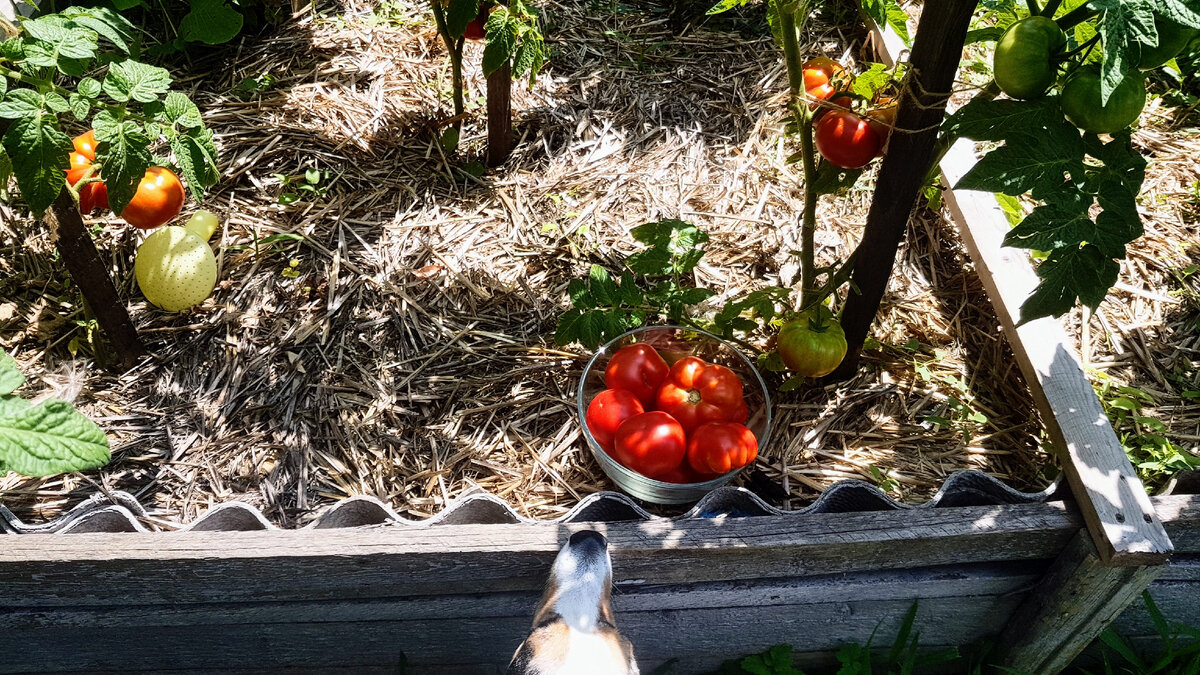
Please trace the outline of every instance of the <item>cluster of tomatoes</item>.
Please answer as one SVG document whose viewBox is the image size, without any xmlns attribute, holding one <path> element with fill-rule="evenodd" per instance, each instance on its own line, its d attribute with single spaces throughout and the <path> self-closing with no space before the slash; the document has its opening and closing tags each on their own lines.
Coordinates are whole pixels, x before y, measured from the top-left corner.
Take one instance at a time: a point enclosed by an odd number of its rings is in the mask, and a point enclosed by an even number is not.
<svg viewBox="0 0 1200 675">
<path fill-rule="evenodd" d="M 120 215 L 129 224 L 142 229 L 151 229 L 161 226 L 179 214 L 184 203 L 184 189 L 178 176 L 169 169 L 162 167 L 150 167 L 140 182 L 133 198 Z M 96 158 L 97 142 L 93 130 L 73 138 L 74 151 L 69 154 L 70 167 L 67 171 L 67 182 L 74 187 L 90 169 Z M 103 210 L 109 208 L 107 187 L 103 181 L 88 182 L 79 189 L 80 210 L 85 216 L 98 209 Z"/>
<path fill-rule="evenodd" d="M 605 368 L 605 389 L 590 402 L 586 415 L 586 424 L 592 435 L 605 451 L 622 465 L 650 478 L 675 483 L 701 482 L 743 467 L 756 459 L 758 448 L 756 436 L 745 425 L 749 414 L 740 377 L 727 367 L 709 363 L 695 356 L 684 356 L 671 365 L 652 347 L 642 342 L 617 350 Z"/>
<path fill-rule="evenodd" d="M 816 110 L 814 139 L 818 152 L 829 162 L 842 168 L 853 169 L 861 168 L 882 154 L 895 120 L 896 104 L 888 98 L 879 98 L 872 102 L 872 108 L 862 115 L 854 111 L 858 99 L 846 91 L 851 81 L 849 76 L 838 62 L 826 57 L 817 57 L 804 63 L 802 67 L 805 88 L 812 109 Z M 833 107 L 822 105 L 827 100 Z"/>
<path fill-rule="evenodd" d="M 1044 16 L 1031 16 L 1012 23 L 998 42 L 993 57 L 993 69 L 996 83 L 1003 92 L 1013 99 L 1029 100 L 1042 98 L 1054 84 L 1065 58 L 1066 36 L 1055 21 Z M 1128 71 L 1106 101 L 1101 98 L 1102 80 L 1099 64 L 1087 63 L 1070 70 L 1060 83 L 1060 103 L 1066 119 L 1085 132 L 1100 134 L 1117 132 L 1133 124 L 1141 115 L 1147 99 L 1145 78 L 1133 69 Z M 1158 46 L 1141 48 L 1137 69 L 1148 70 L 1159 67 L 1180 53 L 1197 34 L 1196 30 L 1176 24 L 1156 14 L 1154 18 L 1158 39 Z"/>
</svg>

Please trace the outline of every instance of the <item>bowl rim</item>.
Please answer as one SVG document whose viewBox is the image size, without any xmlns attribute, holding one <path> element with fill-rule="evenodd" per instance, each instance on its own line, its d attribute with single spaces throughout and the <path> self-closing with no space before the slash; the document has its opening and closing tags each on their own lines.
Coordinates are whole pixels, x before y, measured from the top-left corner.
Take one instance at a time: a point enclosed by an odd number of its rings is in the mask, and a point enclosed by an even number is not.
<svg viewBox="0 0 1200 675">
<path fill-rule="evenodd" d="M 613 465 L 616 470 L 638 480 L 647 481 L 651 488 L 680 489 L 715 489 L 727 483 L 751 464 L 746 465 L 707 481 L 691 483 L 674 483 L 651 478 L 624 466 L 603 449 L 587 427 L 586 420 L 587 403 L 584 399 L 584 390 L 587 379 L 586 374 L 590 372 L 601 355 L 606 353 L 611 346 L 628 337 L 651 330 L 673 329 L 702 335 L 721 344 L 741 359 L 752 374 L 763 396 L 765 416 L 762 437 L 759 446 L 760 453 L 770 439 L 773 419 L 770 395 L 765 381 L 755 365 L 736 345 L 721 337 L 702 329 L 674 324 L 640 326 L 625 332 L 600 346 L 587 362 L 577 384 L 576 400 L 577 416 L 586 443 L 593 452 L 598 452 Z"/>
</svg>

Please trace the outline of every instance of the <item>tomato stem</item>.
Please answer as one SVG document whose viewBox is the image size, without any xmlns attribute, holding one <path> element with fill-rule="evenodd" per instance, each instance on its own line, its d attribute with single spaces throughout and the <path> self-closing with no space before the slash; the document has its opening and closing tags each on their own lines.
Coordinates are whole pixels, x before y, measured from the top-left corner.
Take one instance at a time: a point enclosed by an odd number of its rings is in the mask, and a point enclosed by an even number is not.
<svg viewBox="0 0 1200 675">
<path fill-rule="evenodd" d="M 1041 15 L 1052 19 L 1060 6 L 1061 6 L 1062 0 L 1048 0 L 1047 5 L 1042 9 Z"/>
<path fill-rule="evenodd" d="M 1041 13 L 1041 10 L 1038 5 L 1036 0 L 1026 0 L 1026 3 L 1031 15 L 1037 15 Z"/>
<path fill-rule="evenodd" d="M 1099 13 L 1099 10 L 1093 7 L 1090 2 L 1082 5 L 1064 15 L 1055 21 L 1063 31 L 1065 31 L 1089 19 Z"/>
<path fill-rule="evenodd" d="M 8 78 L 36 87 L 40 92 L 53 91 L 67 99 L 71 94 L 70 91 L 53 83 L 52 81 L 35 78 L 15 70 L 0 66 L 0 74 Z"/>
<path fill-rule="evenodd" d="M 812 300 L 816 285 L 816 271 L 814 246 L 816 205 L 819 196 L 814 186 L 816 175 L 816 164 L 813 137 L 813 117 L 804 94 L 803 63 L 799 48 L 797 18 L 802 3 L 788 4 L 780 6 L 780 22 L 789 81 L 790 93 L 789 104 L 800 135 L 805 198 L 801 227 L 801 305 L 806 304 Z"/>
<path fill-rule="evenodd" d="M 453 126 L 457 131 L 461 131 L 463 114 L 465 109 L 464 96 L 464 88 L 462 72 L 462 52 L 465 39 L 461 37 L 455 38 L 449 34 L 448 25 L 443 11 L 438 0 L 431 0 L 432 9 L 439 34 L 447 48 L 451 63 L 452 90 L 454 109 L 456 120 Z"/>
</svg>

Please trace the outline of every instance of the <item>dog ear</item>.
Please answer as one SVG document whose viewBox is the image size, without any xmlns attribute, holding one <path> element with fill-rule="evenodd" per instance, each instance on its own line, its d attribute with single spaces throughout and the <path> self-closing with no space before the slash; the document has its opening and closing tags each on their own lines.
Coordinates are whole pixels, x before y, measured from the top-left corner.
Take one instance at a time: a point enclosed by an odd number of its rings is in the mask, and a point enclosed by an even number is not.
<svg viewBox="0 0 1200 675">
<path fill-rule="evenodd" d="M 512 659 L 506 671 L 506 675 L 532 675 L 531 664 L 533 656 L 533 650 L 527 639 L 519 646 Z"/>
</svg>

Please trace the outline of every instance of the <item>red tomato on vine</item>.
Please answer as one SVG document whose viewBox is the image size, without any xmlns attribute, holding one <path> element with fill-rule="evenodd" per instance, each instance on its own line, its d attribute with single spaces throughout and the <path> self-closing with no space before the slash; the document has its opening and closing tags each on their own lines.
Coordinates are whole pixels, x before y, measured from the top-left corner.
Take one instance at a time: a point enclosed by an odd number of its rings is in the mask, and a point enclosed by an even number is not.
<svg viewBox="0 0 1200 675">
<path fill-rule="evenodd" d="M 882 139 L 866 120 L 852 112 L 832 110 L 821 117 L 817 123 L 814 138 L 817 149 L 824 158 L 834 165 L 849 169 L 861 168 L 877 156 L 882 145 Z"/>
</svg>

